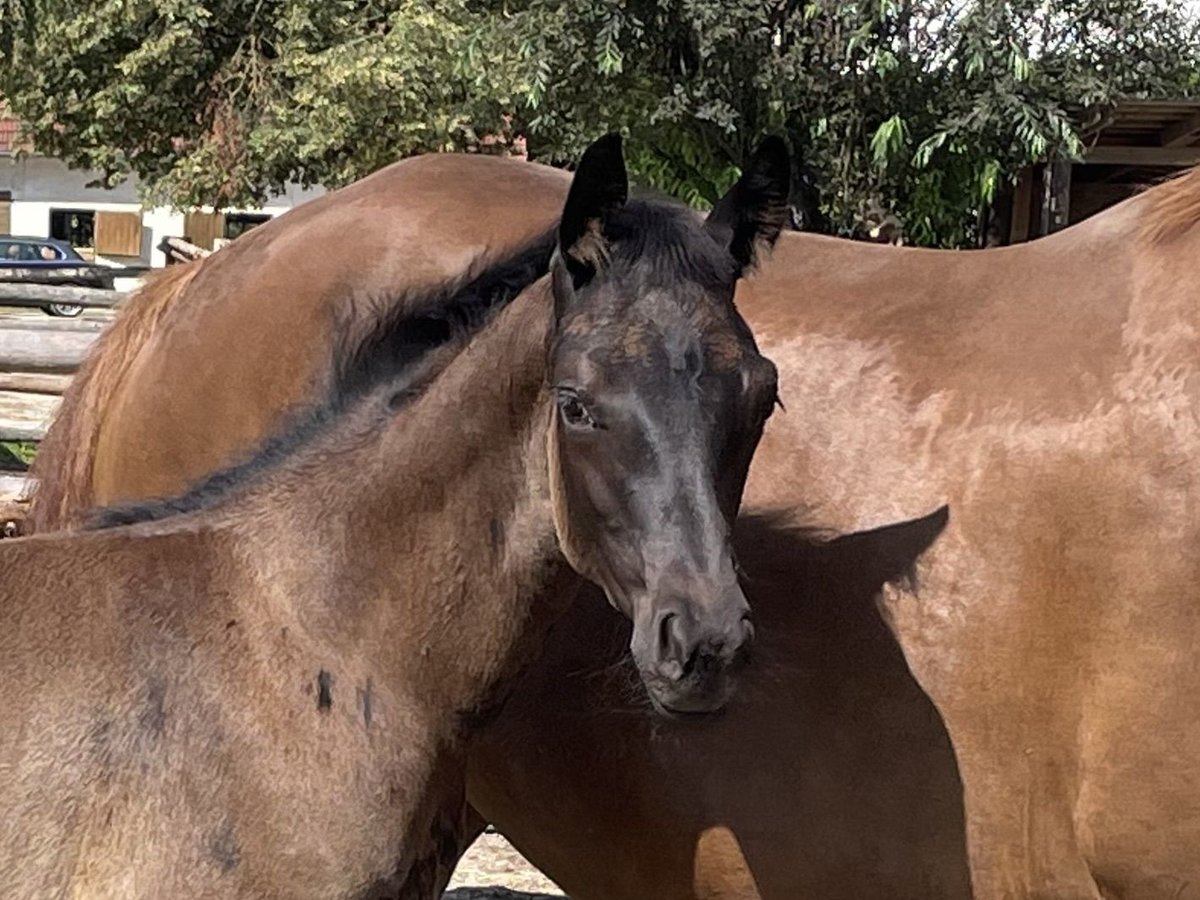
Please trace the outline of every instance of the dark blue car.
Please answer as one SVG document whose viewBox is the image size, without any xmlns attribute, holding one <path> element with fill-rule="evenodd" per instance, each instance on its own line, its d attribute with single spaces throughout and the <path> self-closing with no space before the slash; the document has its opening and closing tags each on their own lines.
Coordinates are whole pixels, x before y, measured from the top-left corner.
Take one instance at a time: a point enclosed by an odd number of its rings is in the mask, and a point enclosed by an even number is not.
<svg viewBox="0 0 1200 900">
<path fill-rule="evenodd" d="M 0 235 L 0 270 L 17 269 L 24 271 L 45 270 L 60 275 L 69 275 L 77 271 L 81 278 L 90 284 L 98 267 L 82 258 L 69 243 L 52 238 Z M 74 304 L 50 303 L 41 308 L 50 315 L 71 317 L 78 316 L 84 307 Z"/>
</svg>

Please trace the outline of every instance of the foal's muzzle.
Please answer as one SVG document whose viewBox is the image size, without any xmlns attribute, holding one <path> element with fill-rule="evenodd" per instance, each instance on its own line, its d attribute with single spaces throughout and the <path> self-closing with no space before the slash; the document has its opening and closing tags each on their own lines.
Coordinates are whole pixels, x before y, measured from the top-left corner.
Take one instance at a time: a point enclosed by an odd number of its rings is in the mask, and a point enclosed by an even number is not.
<svg viewBox="0 0 1200 900">
<path fill-rule="evenodd" d="M 683 716 L 701 715 L 717 712 L 728 702 L 734 687 L 734 676 L 748 661 L 754 630 L 745 598 L 739 592 L 719 604 L 719 612 L 711 611 L 713 605 L 684 600 L 669 601 L 658 605 L 636 623 L 631 648 L 649 697 L 657 710 L 668 715 Z"/>
</svg>

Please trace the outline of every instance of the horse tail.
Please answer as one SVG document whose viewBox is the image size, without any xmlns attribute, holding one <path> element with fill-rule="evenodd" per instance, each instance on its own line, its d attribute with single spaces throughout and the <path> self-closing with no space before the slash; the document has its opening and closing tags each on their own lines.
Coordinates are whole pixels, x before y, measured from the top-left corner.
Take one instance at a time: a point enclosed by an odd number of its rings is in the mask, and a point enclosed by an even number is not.
<svg viewBox="0 0 1200 900">
<path fill-rule="evenodd" d="M 24 523 L 24 533 L 37 533 L 77 527 L 93 503 L 93 458 L 106 410 L 116 392 L 120 390 L 136 357 L 155 332 L 163 316 L 187 288 L 199 268 L 199 261 L 170 267 L 154 275 L 122 304 L 120 314 L 96 341 L 63 396 L 62 401 L 30 469 L 36 484 L 28 517 Z"/>
</svg>

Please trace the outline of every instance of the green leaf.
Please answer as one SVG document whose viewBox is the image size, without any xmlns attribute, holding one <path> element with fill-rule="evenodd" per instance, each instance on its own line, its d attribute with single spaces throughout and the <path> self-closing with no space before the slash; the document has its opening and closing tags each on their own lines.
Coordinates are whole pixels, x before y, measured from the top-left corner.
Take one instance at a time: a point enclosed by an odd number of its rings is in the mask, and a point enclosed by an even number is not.
<svg viewBox="0 0 1200 900">
<path fill-rule="evenodd" d="M 892 116 L 880 124 L 872 138 L 870 144 L 875 164 L 880 167 L 886 167 L 892 159 L 899 157 L 907 143 L 908 135 L 907 128 L 902 118 L 897 114 Z"/>
</svg>

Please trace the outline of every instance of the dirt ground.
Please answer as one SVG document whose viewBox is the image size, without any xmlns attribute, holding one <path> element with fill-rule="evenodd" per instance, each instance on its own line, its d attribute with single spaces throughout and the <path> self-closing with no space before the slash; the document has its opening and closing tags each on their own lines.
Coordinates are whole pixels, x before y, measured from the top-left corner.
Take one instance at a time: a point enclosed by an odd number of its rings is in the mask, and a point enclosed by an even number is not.
<svg viewBox="0 0 1200 900">
<path fill-rule="evenodd" d="M 567 900 L 557 887 L 529 863 L 500 834 L 483 834 L 464 856 L 444 897 L 448 900 Z"/>
</svg>

